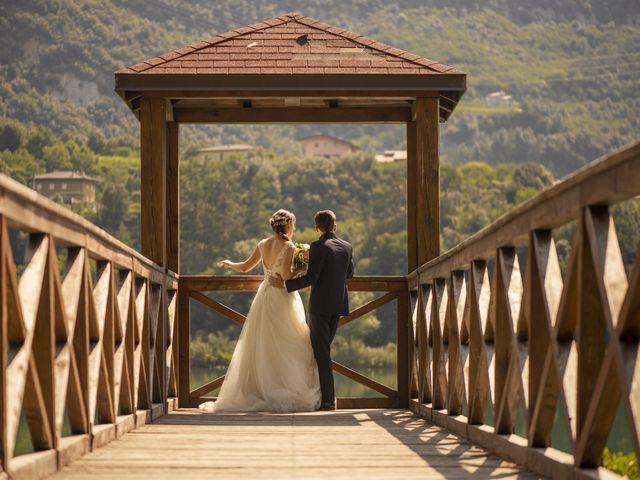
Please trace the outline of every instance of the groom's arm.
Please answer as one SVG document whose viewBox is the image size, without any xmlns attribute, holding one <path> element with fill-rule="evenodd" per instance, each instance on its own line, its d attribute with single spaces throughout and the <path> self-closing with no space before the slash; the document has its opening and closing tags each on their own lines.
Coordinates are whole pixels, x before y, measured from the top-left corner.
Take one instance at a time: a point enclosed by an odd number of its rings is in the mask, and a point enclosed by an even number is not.
<svg viewBox="0 0 640 480">
<path fill-rule="evenodd" d="M 347 279 L 352 278 L 354 275 L 354 264 L 352 254 L 350 254 L 350 258 L 347 273 Z"/>
<path fill-rule="evenodd" d="M 288 293 L 305 288 L 314 284 L 318 278 L 321 271 L 324 265 L 325 256 L 326 252 L 324 252 L 320 244 L 314 242 L 310 245 L 309 258 L 309 265 L 306 274 L 297 278 L 291 279 L 284 282 L 284 286 Z"/>
</svg>

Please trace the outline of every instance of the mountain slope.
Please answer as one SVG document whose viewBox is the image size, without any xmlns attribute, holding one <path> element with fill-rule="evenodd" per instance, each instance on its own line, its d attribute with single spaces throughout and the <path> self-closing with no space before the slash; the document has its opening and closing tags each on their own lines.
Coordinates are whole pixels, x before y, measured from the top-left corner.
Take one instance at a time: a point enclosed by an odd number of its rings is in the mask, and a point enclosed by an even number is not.
<svg viewBox="0 0 640 480">
<path fill-rule="evenodd" d="M 214 9 L 209 1 L 139 0 L 31 0 L 0 3 L 0 31 L 4 39 L 0 47 L 0 113 L 23 124 L 44 125 L 59 136 L 92 139 L 109 153 L 119 145 L 137 145 L 137 122 L 113 92 L 113 70 L 227 30 L 293 9 L 393 45 L 460 68 L 468 73 L 469 89 L 461 105 L 443 129 L 443 155 L 454 164 L 477 159 L 491 163 L 533 161 L 548 165 L 556 174 L 563 175 L 607 151 L 640 137 L 640 53 L 640 13 L 634 0 L 539 2 L 531 9 L 525 0 L 481 2 L 432 0 L 428 2 L 406 1 L 391 5 L 381 0 L 304 2 L 231 0 L 217 1 Z M 222 142 L 249 142 L 281 151 L 295 149 L 297 137 L 320 131 L 347 137 L 366 149 L 403 148 L 403 128 L 379 126 L 300 126 L 238 127 L 189 127 L 183 130 L 182 146 Z M 510 110 L 483 108 L 483 95 L 496 90 L 505 90 L 515 98 L 516 106 Z"/>
</svg>

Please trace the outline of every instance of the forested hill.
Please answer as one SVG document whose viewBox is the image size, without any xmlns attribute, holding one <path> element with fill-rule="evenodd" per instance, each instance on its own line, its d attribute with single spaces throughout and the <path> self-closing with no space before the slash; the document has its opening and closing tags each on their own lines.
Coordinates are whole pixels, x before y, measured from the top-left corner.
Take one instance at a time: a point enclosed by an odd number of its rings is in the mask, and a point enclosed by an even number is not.
<svg viewBox="0 0 640 480">
<path fill-rule="evenodd" d="M 177 2 L 173 0 L 161 0 L 153 2 L 142 0 L 117 0 L 118 5 L 132 10 L 137 14 L 157 22 L 175 26 L 191 24 L 201 32 L 223 28 L 229 23 L 240 24 L 291 11 L 300 11 L 309 16 L 316 18 L 324 18 L 326 22 L 344 23 L 370 16 L 382 11 L 392 3 L 391 12 L 397 13 L 418 8 L 433 10 L 448 9 L 462 13 L 475 12 L 488 8 L 499 12 L 514 23 L 521 24 L 543 21 L 551 21 L 562 22 L 576 20 L 589 23 L 637 23 L 640 18 L 640 13 L 634 0 L 614 0 L 604 1 L 590 0 L 574 1 L 540 0 L 533 2 L 505 0 L 419 0 L 390 2 L 386 0 L 357 0 L 345 1 L 337 0 L 303 1 L 243 0 L 232 1 L 224 0 L 216 3 L 220 8 L 212 9 L 209 0 L 198 0 L 186 2 Z"/>
<path fill-rule="evenodd" d="M 507 162 L 538 162 L 561 176 L 609 150 L 640 137 L 640 9 L 636 0 L 544 0 L 533 3 L 526 0 L 455 0 L 401 1 L 392 3 L 382 0 L 324 1 L 226 0 L 213 2 L 202 0 L 16 0 L 0 2 L 0 111 L 2 125 L 9 123 L 15 128 L 45 126 L 57 136 L 87 145 L 98 153 L 109 154 L 120 146 L 136 146 L 138 124 L 113 92 L 113 70 L 247 23 L 294 10 L 467 71 L 470 89 L 449 122 L 443 126 L 443 153 L 449 162 L 483 161 L 492 164 Z M 338 134 L 360 144 L 365 151 L 403 147 L 404 135 L 400 127 L 271 126 L 265 127 L 186 128 L 182 147 L 219 142 L 249 142 L 282 152 L 296 149 L 296 137 L 320 130 Z M 488 92 L 502 89 L 513 96 L 516 103 L 510 107 L 489 107 L 481 101 Z"/>
</svg>

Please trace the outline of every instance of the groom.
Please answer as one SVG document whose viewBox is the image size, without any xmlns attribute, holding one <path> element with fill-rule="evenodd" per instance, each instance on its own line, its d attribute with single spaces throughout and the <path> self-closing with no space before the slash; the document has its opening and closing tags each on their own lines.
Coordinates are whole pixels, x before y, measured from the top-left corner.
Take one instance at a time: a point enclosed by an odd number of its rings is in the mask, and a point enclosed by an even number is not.
<svg viewBox="0 0 640 480">
<path fill-rule="evenodd" d="M 315 229 L 320 235 L 320 239 L 310 244 L 308 270 L 304 276 L 284 281 L 280 278 L 269 277 L 271 284 L 291 292 L 311 286 L 310 305 L 310 336 L 315 358 L 318 366 L 320 384 L 322 395 L 320 410 L 332 410 L 336 408 L 335 401 L 334 384 L 330 354 L 331 344 L 335 336 L 340 317 L 349 314 L 347 281 L 354 273 L 351 244 L 336 236 L 336 216 L 330 209 L 315 213 Z"/>
</svg>

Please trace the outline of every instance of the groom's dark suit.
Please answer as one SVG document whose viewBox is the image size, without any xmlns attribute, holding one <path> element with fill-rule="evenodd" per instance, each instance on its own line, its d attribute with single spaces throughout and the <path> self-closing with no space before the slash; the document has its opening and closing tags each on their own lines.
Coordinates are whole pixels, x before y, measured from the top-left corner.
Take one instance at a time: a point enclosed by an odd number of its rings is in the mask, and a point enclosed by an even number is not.
<svg viewBox="0 0 640 480">
<path fill-rule="evenodd" d="M 285 288 L 289 293 L 311 285 L 310 306 L 310 335 L 315 358 L 318 366 L 323 405 L 334 404 L 334 386 L 330 354 L 331 343 L 335 336 L 338 324 L 339 318 L 349 313 L 347 279 L 353 277 L 354 269 L 352 254 L 352 246 L 347 242 L 339 238 L 332 231 L 322 235 L 319 240 L 310 244 L 309 265 L 306 275 L 285 281 Z"/>
</svg>

